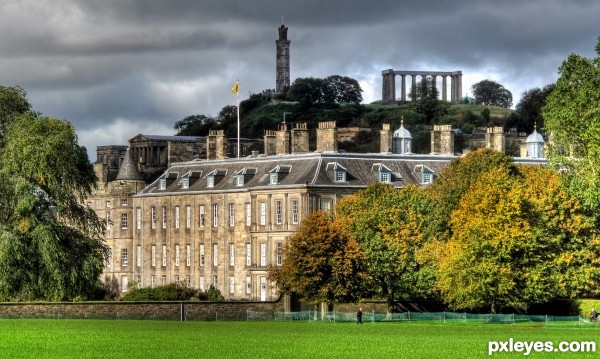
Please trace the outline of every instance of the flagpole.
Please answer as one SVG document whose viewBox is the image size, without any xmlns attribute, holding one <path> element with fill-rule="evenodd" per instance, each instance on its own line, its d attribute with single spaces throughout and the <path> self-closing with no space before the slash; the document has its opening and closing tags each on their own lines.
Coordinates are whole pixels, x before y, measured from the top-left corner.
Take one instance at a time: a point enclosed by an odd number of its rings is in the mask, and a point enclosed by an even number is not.
<svg viewBox="0 0 600 359">
<path fill-rule="evenodd" d="M 238 79 L 232 88 L 232 93 L 236 94 L 237 102 L 237 158 L 241 157 L 240 156 L 240 113 L 239 106 L 240 108 L 239 91 L 239 79 Z"/>
<path fill-rule="evenodd" d="M 240 92 L 236 93 L 237 99 L 237 158 L 241 157 L 240 156 L 240 108 L 239 110 L 240 102 L 239 97 L 239 93 Z"/>
</svg>

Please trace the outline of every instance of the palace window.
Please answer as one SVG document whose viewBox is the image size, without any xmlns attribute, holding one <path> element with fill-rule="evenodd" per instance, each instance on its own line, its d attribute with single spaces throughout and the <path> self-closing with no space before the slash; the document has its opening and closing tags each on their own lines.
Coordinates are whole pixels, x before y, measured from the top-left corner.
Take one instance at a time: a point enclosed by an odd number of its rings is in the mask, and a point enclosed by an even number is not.
<svg viewBox="0 0 600 359">
<path fill-rule="evenodd" d="M 291 200 L 292 221 L 292 224 L 298 224 L 299 222 L 299 215 L 298 200 Z"/>
<path fill-rule="evenodd" d="M 122 249 L 121 254 L 121 265 L 124 267 L 128 266 L 128 254 L 127 249 Z"/>
<path fill-rule="evenodd" d="M 276 224 L 282 224 L 283 210 L 282 205 L 282 201 L 280 200 L 276 200 L 275 203 L 275 218 Z"/>
</svg>

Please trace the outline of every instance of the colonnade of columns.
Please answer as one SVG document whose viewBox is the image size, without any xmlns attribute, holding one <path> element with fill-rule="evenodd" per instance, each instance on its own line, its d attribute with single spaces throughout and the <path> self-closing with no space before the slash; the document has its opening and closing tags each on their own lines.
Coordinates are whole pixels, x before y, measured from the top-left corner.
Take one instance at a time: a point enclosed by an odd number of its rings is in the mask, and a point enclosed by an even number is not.
<svg viewBox="0 0 600 359">
<path fill-rule="evenodd" d="M 392 69 L 382 71 L 383 82 L 382 83 L 382 101 L 396 101 L 396 75 L 401 75 L 401 101 L 406 101 L 406 76 L 411 76 L 411 85 L 412 91 L 416 91 L 417 76 L 421 76 L 421 81 L 425 80 L 428 76 L 431 76 L 433 80 L 433 86 L 436 86 L 438 76 L 442 77 L 442 100 L 447 102 L 447 79 L 449 76 L 451 81 L 450 98 L 450 102 L 460 102 L 462 91 L 462 71 L 445 72 L 427 71 L 396 71 Z M 415 97 L 413 92 L 412 100 L 414 101 L 416 96 Z"/>
<path fill-rule="evenodd" d="M 167 164 L 164 157 L 165 151 L 165 145 L 151 145 L 149 144 L 144 146 L 137 145 L 132 147 L 133 156 L 136 161 L 146 166 L 166 165 Z"/>
</svg>

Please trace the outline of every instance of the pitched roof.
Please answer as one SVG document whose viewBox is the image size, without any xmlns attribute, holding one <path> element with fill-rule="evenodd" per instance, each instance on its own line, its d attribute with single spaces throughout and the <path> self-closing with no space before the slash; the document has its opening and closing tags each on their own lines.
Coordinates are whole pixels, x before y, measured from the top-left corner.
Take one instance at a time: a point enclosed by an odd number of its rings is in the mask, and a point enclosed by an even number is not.
<svg viewBox="0 0 600 359">
<path fill-rule="evenodd" d="M 233 191 L 246 191 L 250 189 L 270 189 L 292 187 L 300 187 L 365 188 L 371 183 L 379 180 L 379 169 L 392 173 L 392 184 L 397 187 L 420 183 L 420 175 L 414 171 L 422 165 L 436 173 L 448 165 L 453 156 L 427 155 L 365 154 L 347 153 L 310 153 L 225 159 L 219 160 L 195 160 L 187 162 L 174 163 L 163 176 L 183 176 L 191 171 L 202 173 L 201 177 L 187 188 L 182 188 L 178 181 L 171 181 L 163 191 L 159 187 L 159 180 L 147 186 L 137 196 L 152 196 L 156 194 Z M 332 172 L 333 167 L 347 169 L 346 182 L 336 182 Z M 251 168 L 255 175 L 246 177 L 243 186 L 239 186 L 233 178 L 246 171 Z M 214 182 L 212 187 L 207 187 L 207 175 L 221 174 L 221 180 Z M 270 184 L 269 173 L 277 171 L 285 175 L 279 177 L 277 184 Z"/>
</svg>

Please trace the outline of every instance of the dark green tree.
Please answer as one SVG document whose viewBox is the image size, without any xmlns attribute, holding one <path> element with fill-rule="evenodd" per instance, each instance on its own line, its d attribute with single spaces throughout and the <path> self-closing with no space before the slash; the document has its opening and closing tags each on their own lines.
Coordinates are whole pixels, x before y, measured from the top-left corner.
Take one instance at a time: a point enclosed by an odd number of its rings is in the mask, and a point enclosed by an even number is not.
<svg viewBox="0 0 600 359">
<path fill-rule="evenodd" d="M 480 104 L 510 108 L 513 100 L 512 93 L 500 84 L 490 80 L 484 80 L 472 85 L 471 89 L 476 103 Z"/>
<path fill-rule="evenodd" d="M 437 99 L 439 92 L 437 88 L 433 82 L 433 78 L 429 77 L 426 77 L 416 83 L 414 88 L 410 89 L 409 96 L 412 100 L 433 99 Z"/>
<path fill-rule="evenodd" d="M 176 122 L 173 128 L 177 131 L 176 135 L 181 136 L 207 136 L 210 129 L 218 129 L 218 123 L 216 119 L 202 115 L 190 115 L 181 120 Z"/>
<path fill-rule="evenodd" d="M 532 133 L 535 125 L 538 130 L 544 128 L 544 119 L 542 115 L 542 108 L 545 103 L 547 96 L 551 93 L 555 86 L 554 84 L 549 84 L 540 89 L 541 88 L 533 88 L 523 92 L 521 99 L 516 106 L 516 111 L 514 115 L 507 120 L 507 127 L 514 127 L 520 132 Z"/>
</svg>

